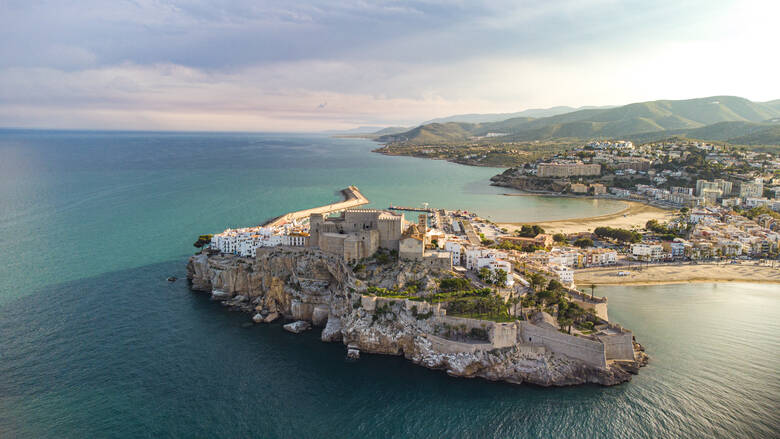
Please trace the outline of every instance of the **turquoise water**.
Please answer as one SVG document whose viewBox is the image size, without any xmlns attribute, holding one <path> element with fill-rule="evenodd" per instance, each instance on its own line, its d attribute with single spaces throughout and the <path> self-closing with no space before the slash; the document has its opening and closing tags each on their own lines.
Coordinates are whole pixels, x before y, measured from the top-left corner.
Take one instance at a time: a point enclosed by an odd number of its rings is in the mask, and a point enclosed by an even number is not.
<svg viewBox="0 0 780 439">
<path fill-rule="evenodd" d="M 316 332 L 294 337 L 275 325 L 244 327 L 248 316 L 230 312 L 188 289 L 185 282 L 167 283 L 167 275 L 185 276 L 184 265 L 195 235 L 231 226 L 253 224 L 279 213 L 336 198 L 335 190 L 354 183 L 377 205 L 429 203 L 446 207 L 466 207 L 497 219 L 521 221 L 602 214 L 621 207 L 579 200 L 507 197 L 485 183 L 496 170 L 372 154 L 370 142 L 311 136 L 196 134 L 35 132 L 0 131 L 0 381 L 0 437 L 596 437 L 777 437 L 780 388 L 778 346 L 780 311 L 777 286 L 741 284 L 601 288 L 596 292 L 609 296 L 611 317 L 633 329 L 654 360 L 630 383 L 609 389 L 596 386 L 550 389 L 451 378 L 410 364 L 399 358 L 366 355 L 354 364 L 344 361 L 344 346 L 319 342 Z"/>
</svg>

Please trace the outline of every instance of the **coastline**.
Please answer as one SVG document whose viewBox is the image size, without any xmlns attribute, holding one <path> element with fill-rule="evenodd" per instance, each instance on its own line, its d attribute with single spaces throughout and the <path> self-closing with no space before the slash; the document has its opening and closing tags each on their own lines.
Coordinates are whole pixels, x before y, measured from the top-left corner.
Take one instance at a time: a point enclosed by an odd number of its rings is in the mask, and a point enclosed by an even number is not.
<svg viewBox="0 0 780 439">
<path fill-rule="evenodd" d="M 773 268 L 769 266 L 752 264 L 687 264 L 685 265 L 654 265 L 638 268 L 614 267 L 607 269 L 588 269 L 575 271 L 575 283 L 582 285 L 653 285 L 695 283 L 723 283 L 740 282 L 749 283 L 780 284 L 780 268 Z M 627 276 L 619 276 L 617 272 L 628 272 Z"/>
</svg>

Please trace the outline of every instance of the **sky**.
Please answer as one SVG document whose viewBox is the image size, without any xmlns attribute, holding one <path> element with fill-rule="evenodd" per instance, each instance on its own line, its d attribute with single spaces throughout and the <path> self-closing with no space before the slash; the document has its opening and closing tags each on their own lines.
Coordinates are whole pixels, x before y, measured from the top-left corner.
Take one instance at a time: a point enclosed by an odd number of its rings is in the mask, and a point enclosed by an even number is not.
<svg viewBox="0 0 780 439">
<path fill-rule="evenodd" d="M 658 99 L 681 99 L 720 95 L 736 95 L 756 101 L 780 100 L 780 35 L 777 31 L 780 4 L 777 0 L 703 1 L 668 0 L 640 1 L 584 0 L 505 1 L 235 0 L 78 0 L 68 1 L 0 0 L 0 127 L 75 129 L 258 131 L 311 131 L 349 129 L 359 126 L 414 125 L 428 119 L 455 114 L 509 112 L 556 106 L 615 105 Z"/>
</svg>

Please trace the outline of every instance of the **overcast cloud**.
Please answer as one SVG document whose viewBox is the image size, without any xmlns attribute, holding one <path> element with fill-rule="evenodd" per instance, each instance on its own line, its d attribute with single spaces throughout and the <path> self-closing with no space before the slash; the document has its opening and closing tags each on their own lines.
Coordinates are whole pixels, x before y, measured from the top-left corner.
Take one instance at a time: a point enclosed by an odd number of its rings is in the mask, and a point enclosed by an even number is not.
<svg viewBox="0 0 780 439">
<path fill-rule="evenodd" d="M 776 22 L 780 9 L 775 1 L 564 1 L 338 1 L 281 2 L 212 0 L 36 1 L 0 0 L 0 126 L 17 127 L 207 130 L 296 131 L 349 128 L 360 125 L 413 124 L 429 118 L 465 112 L 504 112 L 559 105 L 605 105 L 666 98 L 675 99 L 721 94 L 737 95 L 760 101 L 780 98 Z"/>
</svg>

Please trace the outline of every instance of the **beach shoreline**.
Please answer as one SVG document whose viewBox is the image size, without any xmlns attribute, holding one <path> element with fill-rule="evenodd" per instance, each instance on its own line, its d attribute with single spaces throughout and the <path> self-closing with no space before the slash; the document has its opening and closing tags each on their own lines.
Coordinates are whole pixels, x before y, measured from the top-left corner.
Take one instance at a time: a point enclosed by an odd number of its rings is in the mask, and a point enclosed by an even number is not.
<svg viewBox="0 0 780 439">
<path fill-rule="evenodd" d="M 613 213 L 589 217 L 573 218 L 560 220 L 529 222 L 522 223 L 518 222 L 503 222 L 498 225 L 505 228 L 510 232 L 518 229 L 524 224 L 541 226 L 548 233 L 568 233 L 592 232 L 596 227 L 604 226 L 630 229 L 636 227 L 644 228 L 647 221 L 655 219 L 661 222 L 669 221 L 674 214 L 674 210 L 661 208 L 637 201 L 628 201 L 620 200 L 627 205 L 624 209 Z"/>
<path fill-rule="evenodd" d="M 692 264 L 666 265 L 645 266 L 640 269 L 623 267 L 615 267 L 607 269 L 588 269 L 575 271 L 575 283 L 579 285 L 652 285 L 694 283 L 721 283 L 734 282 L 776 284 L 780 284 L 780 269 L 765 265 L 749 264 Z M 621 276 L 620 272 L 629 274 Z"/>
</svg>

